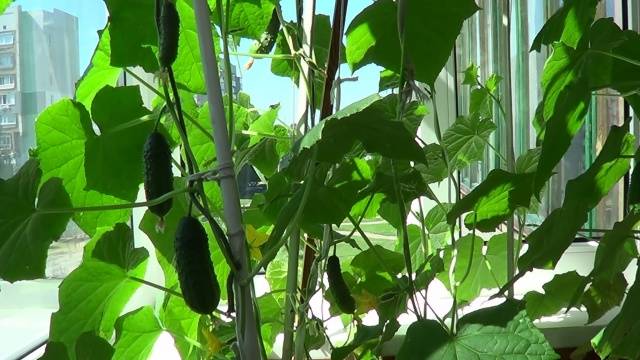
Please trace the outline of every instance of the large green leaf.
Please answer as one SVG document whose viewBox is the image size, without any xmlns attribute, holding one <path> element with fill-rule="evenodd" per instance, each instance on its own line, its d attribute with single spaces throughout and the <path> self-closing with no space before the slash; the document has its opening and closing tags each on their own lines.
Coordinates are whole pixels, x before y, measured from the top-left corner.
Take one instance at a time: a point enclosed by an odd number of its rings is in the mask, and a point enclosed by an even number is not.
<svg viewBox="0 0 640 360">
<path fill-rule="evenodd" d="M 337 163 L 342 160 L 345 154 L 353 148 L 357 142 L 362 143 L 366 151 L 379 154 L 389 158 L 425 162 L 425 155 L 403 122 L 395 121 L 395 114 L 390 110 L 389 103 L 395 101 L 392 95 L 382 98 L 376 94 L 368 97 L 346 107 L 332 116 L 323 121 L 306 134 L 297 145 L 297 152 L 318 145 L 318 160 Z"/>
<path fill-rule="evenodd" d="M 258 40 L 267 27 L 270 21 L 277 2 L 276 0 L 235 0 L 230 2 L 231 8 L 229 9 L 230 15 L 228 26 L 228 30 L 230 35 Z M 216 7 L 216 1 L 210 1 L 215 20 L 219 25 L 218 10 Z M 221 13 L 225 16 L 226 9 Z"/>
<path fill-rule="evenodd" d="M 503 234 L 492 237 L 489 242 L 486 255 L 483 252 L 484 240 L 478 236 L 468 235 L 461 238 L 456 241 L 457 254 L 454 271 L 454 276 L 457 288 L 457 300 L 460 302 L 467 302 L 472 300 L 477 297 L 482 289 L 489 288 L 497 288 L 503 285 L 506 281 L 506 236 Z M 452 254 L 451 247 L 447 247 L 444 253 L 445 270 L 438 275 L 438 277 L 449 289 L 450 285 L 449 272 L 452 262 Z"/>
<path fill-rule="evenodd" d="M 446 217 L 449 225 L 454 225 L 457 218 L 467 212 L 472 211 L 465 219 L 466 226 L 470 228 L 474 227 L 482 231 L 492 231 L 509 218 L 518 207 L 528 207 L 531 196 L 531 182 L 532 178 L 530 174 L 513 174 L 500 169 L 495 169 L 488 174 L 485 180 L 470 193 L 455 204 Z"/>
<path fill-rule="evenodd" d="M 190 359 L 199 352 L 193 343 L 198 340 L 198 335 L 199 324 L 201 316 L 190 309 L 186 304 L 183 299 L 172 295 L 167 295 L 167 299 L 163 307 L 160 312 L 160 319 L 164 327 L 173 337 L 177 348 L 183 359 Z"/>
<path fill-rule="evenodd" d="M 115 325 L 116 333 L 115 351 L 113 359 L 116 360 L 120 359 L 127 360 L 143 360 L 147 359 L 151 352 L 155 343 L 162 332 L 163 328 L 151 307 L 146 306 L 127 314 L 119 318 Z"/>
<path fill-rule="evenodd" d="M 178 55 L 172 67 L 176 80 L 179 84 L 191 92 L 204 94 L 206 90 L 203 72 L 203 67 L 200 52 L 194 12 L 192 5 L 192 1 L 186 0 L 177 0 L 176 5 L 180 18 L 179 40 Z M 214 39 L 218 38 L 214 33 Z M 218 44 L 216 44 L 216 50 L 218 50 Z M 219 54 L 221 52 L 215 51 Z"/>
<path fill-rule="evenodd" d="M 436 78 L 448 59 L 464 21 L 479 9 L 474 0 L 457 0 L 445 2 L 434 0 L 410 0 L 405 2 L 405 60 L 412 69 L 416 80 L 430 84 L 434 84 Z M 390 0 L 381 0 L 373 3 L 356 16 L 349 26 L 346 33 L 347 37 L 346 60 L 354 71 L 368 64 L 374 63 L 399 74 L 401 64 L 397 17 L 398 12 L 396 3 Z"/>
<path fill-rule="evenodd" d="M 628 133 L 628 125 L 623 127 L 613 126 L 601 152 L 587 171 L 578 177 L 568 182 L 562 207 L 553 211 L 538 228 L 531 233 L 527 238 L 529 245 L 526 253 L 520 257 L 518 264 L 520 271 L 527 271 L 533 268 L 553 268 L 556 264 L 566 249 L 572 242 L 577 232 L 587 220 L 588 214 L 623 176 L 629 169 L 629 158 L 634 152 L 634 136 Z"/>
<path fill-rule="evenodd" d="M 115 86 L 122 73 L 122 69 L 111 66 L 110 62 L 111 54 L 110 35 L 108 27 L 100 32 L 100 38 L 88 67 L 85 71 L 81 79 L 77 82 L 76 87 L 75 99 L 87 108 L 91 108 L 92 103 L 95 96 L 99 90 L 106 85 Z"/>
<path fill-rule="evenodd" d="M 134 249 L 132 231 L 127 225 L 120 223 L 115 226 L 114 230 L 104 233 L 95 243 L 91 256 L 85 258 L 82 264 L 71 273 L 60 285 L 59 298 L 59 310 L 51 316 L 50 340 L 64 343 L 68 349 L 73 349 L 76 341 L 80 335 L 87 331 L 91 331 L 105 338 L 111 338 L 116 320 L 120 315 L 124 307 L 140 284 L 130 279 L 130 276 L 143 277 L 145 272 L 148 254 L 146 250 L 142 248 Z"/>
<path fill-rule="evenodd" d="M 363 274 L 370 274 L 378 272 L 382 273 L 386 270 L 388 270 L 394 274 L 399 274 L 405 267 L 404 257 L 399 253 L 386 249 L 379 245 L 374 245 L 374 247 L 361 252 L 354 257 L 350 263 L 351 267 L 361 270 Z M 384 268 L 382 267 L 381 260 L 384 264 Z"/>
<path fill-rule="evenodd" d="M 636 281 L 629 290 L 622 308 L 618 314 L 592 341 L 595 350 L 601 358 L 607 358 L 610 356 L 616 358 L 636 359 L 640 358 L 640 344 L 637 339 L 640 338 L 640 267 L 636 275 Z"/>
<path fill-rule="evenodd" d="M 561 41 L 569 47 L 576 48 L 582 38 L 588 30 L 595 17 L 596 7 L 600 0 L 567 0 L 559 10 L 551 17 L 546 22 L 531 44 L 531 51 L 541 51 L 542 45 L 550 45 L 557 41 Z"/>
<path fill-rule="evenodd" d="M 155 0 L 105 0 L 109 15 L 109 31 L 111 35 L 111 65 L 116 67 L 141 66 L 146 72 L 153 73 L 159 69 L 158 62 L 151 46 L 157 46 L 158 42 L 155 19 Z"/>
<path fill-rule="evenodd" d="M 608 280 L 613 280 L 617 275 L 625 270 L 633 259 L 638 258 L 638 251 L 635 240 L 633 236 L 633 231 L 640 220 L 640 209 L 633 208 L 622 221 L 615 223 L 611 231 L 606 232 L 599 242 L 594 261 L 594 266 L 591 272 L 590 276 Z"/>
<path fill-rule="evenodd" d="M 0 3 L 0 14 L 4 12 L 11 4 L 14 0 L 1 0 Z"/>
<path fill-rule="evenodd" d="M 143 150 L 146 139 L 153 130 L 155 125 L 153 121 L 140 122 L 119 130 L 117 126 L 133 121 L 150 113 L 143 105 L 138 86 L 116 87 L 106 86 L 97 93 L 92 104 L 92 116 L 99 129 L 99 136 L 90 131 L 86 135 L 84 167 L 86 174 L 86 190 L 94 190 L 100 193 L 131 201 L 136 201 L 140 185 L 143 180 Z"/>
<path fill-rule="evenodd" d="M 495 124 L 490 119 L 478 117 L 459 117 L 453 125 L 447 129 L 443 135 L 443 145 L 447 153 L 449 161 L 450 171 L 463 168 L 475 161 L 479 161 L 484 160 L 485 150 L 491 135 L 496 128 Z"/>
<path fill-rule="evenodd" d="M 82 104 L 67 99 L 63 99 L 45 109 L 39 116 L 36 122 L 37 152 L 43 174 L 43 182 L 54 177 L 61 178 L 64 187 L 71 198 L 71 202 L 74 207 L 99 206 L 103 205 L 122 204 L 128 202 L 121 199 L 94 191 L 86 190 L 87 182 L 84 164 L 85 160 L 85 143 L 88 137 L 93 135 L 92 125 L 88 114 Z M 130 218 L 131 209 L 123 209 L 110 211 L 74 213 L 74 220 L 88 235 L 93 235 L 98 227 L 111 226 L 118 222 L 125 222 Z"/>
<path fill-rule="evenodd" d="M 47 253 L 50 244 L 54 241 L 58 240 L 65 230 L 71 214 L 57 213 L 48 214 L 39 212 L 46 209 L 65 208 L 70 208 L 70 201 L 59 178 L 52 178 L 48 180 L 38 189 L 42 172 L 38 166 L 38 160 L 30 159 L 20 169 L 15 176 L 6 180 L 0 179 L 0 246 L 0 278 L 11 282 L 44 277 Z"/>
<path fill-rule="evenodd" d="M 507 301 L 501 305 L 476 311 L 460 318 L 458 331 L 454 336 L 448 335 L 440 325 L 430 320 L 420 320 L 412 324 L 407 331 L 406 336 L 398 354 L 398 360 L 412 359 L 455 360 L 478 359 L 515 359 L 548 360 L 560 358 L 548 343 L 543 335 L 526 315 L 526 311 L 521 309 L 521 304 L 515 301 Z"/>
<path fill-rule="evenodd" d="M 576 293 L 584 291 L 586 283 L 586 279 L 574 271 L 569 272 L 557 275 L 549 282 L 543 285 L 544 294 L 536 291 L 531 291 L 524 296 L 527 312 L 530 318 L 534 320 L 544 316 L 548 316 L 556 314 L 562 309 L 568 307 Z"/>
<path fill-rule="evenodd" d="M 540 158 L 535 176 L 535 191 L 539 192 L 552 174 L 553 170 L 569 148 L 573 138 L 583 125 L 585 116 L 589 107 L 591 96 L 587 78 L 582 73 L 583 58 L 577 55 L 574 50 L 561 44 L 557 44 L 554 48 L 554 53 L 545 67 L 543 75 L 544 98 L 538 111 L 542 111 L 542 120 L 538 120 L 539 127 L 544 127 L 544 134 L 553 134 L 553 136 L 545 137 L 542 147 Z M 549 80 L 545 84 L 545 79 Z"/>
</svg>

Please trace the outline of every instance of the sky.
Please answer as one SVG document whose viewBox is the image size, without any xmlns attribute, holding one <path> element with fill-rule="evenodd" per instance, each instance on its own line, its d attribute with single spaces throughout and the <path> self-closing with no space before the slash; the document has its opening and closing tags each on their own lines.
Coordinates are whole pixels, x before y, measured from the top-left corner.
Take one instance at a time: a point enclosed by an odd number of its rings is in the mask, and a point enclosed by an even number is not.
<svg viewBox="0 0 640 360">
<path fill-rule="evenodd" d="M 289 125 L 292 121 L 295 113 L 295 100 L 297 96 L 297 90 L 290 79 L 274 76 L 270 71 L 270 59 L 256 60 L 251 69 L 247 71 L 243 67 L 249 58 L 238 57 L 232 59 L 242 79 L 242 90 L 250 95 L 255 108 L 265 110 L 271 105 L 279 103 L 281 106 L 280 119 Z M 98 40 L 97 31 L 105 27 L 107 16 L 106 7 L 103 0 L 16 0 L 15 4 L 22 6 L 24 10 L 51 9 L 56 8 L 78 17 L 79 21 L 79 31 L 80 75 L 89 63 Z M 375 66 L 368 66 L 353 74 L 358 77 L 358 82 L 347 82 L 342 85 L 342 99 L 341 103 L 343 107 L 377 91 L 379 69 Z M 347 26 L 356 14 L 373 1 L 370 0 L 353 0 L 348 3 Z M 317 13 L 332 15 L 334 1 L 326 0 L 317 1 Z M 293 19 L 295 15 L 293 0 L 283 0 L 281 3 L 283 7 L 283 16 L 287 19 Z M 340 70 L 342 77 L 348 77 L 352 76 L 349 66 L 343 65 Z M 251 45 L 251 41 L 242 41 L 240 51 L 247 50 Z"/>
</svg>

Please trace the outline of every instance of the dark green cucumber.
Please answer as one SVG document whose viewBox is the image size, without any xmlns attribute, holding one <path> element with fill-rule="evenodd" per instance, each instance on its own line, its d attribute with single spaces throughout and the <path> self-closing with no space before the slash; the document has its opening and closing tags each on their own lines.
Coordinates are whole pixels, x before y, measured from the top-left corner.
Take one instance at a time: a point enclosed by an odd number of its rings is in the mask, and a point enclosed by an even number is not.
<svg viewBox="0 0 640 360">
<path fill-rule="evenodd" d="M 354 299 L 351 295 L 351 292 L 343 278 L 340 263 L 338 258 L 335 254 L 328 258 L 326 271 L 329 284 L 329 289 L 337 305 L 342 312 L 351 314 L 355 312 L 356 308 L 356 304 Z"/>
<path fill-rule="evenodd" d="M 174 2 L 170 0 L 159 0 L 161 2 L 157 18 L 159 54 L 159 63 L 162 68 L 168 68 L 173 64 L 177 57 L 179 41 L 179 26 L 180 22 L 179 15 Z"/>
<path fill-rule="evenodd" d="M 171 150 L 167 141 L 161 133 L 154 131 L 149 135 L 144 146 L 144 162 L 145 166 L 144 181 L 144 186 L 147 202 L 173 191 L 173 179 L 171 157 Z M 168 213 L 172 205 L 172 199 L 167 199 L 165 202 L 148 207 L 151 212 L 162 218 Z"/>
<path fill-rule="evenodd" d="M 221 293 L 220 288 L 211 259 L 206 232 L 201 222 L 192 216 L 186 216 L 181 219 L 177 227 L 175 243 L 175 263 L 181 290 L 186 304 L 195 312 L 201 314 L 211 314 L 218 306 Z"/>
</svg>

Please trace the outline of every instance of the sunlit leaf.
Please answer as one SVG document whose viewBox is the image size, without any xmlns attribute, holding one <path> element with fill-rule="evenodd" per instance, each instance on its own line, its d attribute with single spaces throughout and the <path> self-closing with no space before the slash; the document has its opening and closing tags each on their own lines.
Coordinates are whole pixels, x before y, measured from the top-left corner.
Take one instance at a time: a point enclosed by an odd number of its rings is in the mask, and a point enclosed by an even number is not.
<svg viewBox="0 0 640 360">
<path fill-rule="evenodd" d="M 487 146 L 490 136 L 496 128 L 495 124 L 489 119 L 478 117 L 459 117 L 453 125 L 447 129 L 443 135 L 443 145 L 448 155 L 450 171 L 463 168 L 475 161 L 480 161 L 484 159 L 485 149 Z"/>
<path fill-rule="evenodd" d="M 561 41 L 565 44 L 573 48 L 577 47 L 579 42 L 588 31 L 589 27 L 593 21 L 596 13 L 596 7 L 600 0 L 566 0 L 563 4 L 562 8 L 550 17 L 546 22 L 533 41 L 531 47 L 531 51 L 541 51 L 543 45 L 550 45 L 557 41 Z"/>
<path fill-rule="evenodd" d="M 115 351 L 113 359 L 134 360 L 143 360 L 147 359 L 151 352 L 155 343 L 163 331 L 163 328 L 151 307 L 146 306 L 122 316 L 118 320 L 115 325 L 116 333 Z"/>
<path fill-rule="evenodd" d="M 130 275 L 143 278 L 146 267 L 148 254 L 146 250 L 142 248 L 134 249 L 132 232 L 130 228 L 123 224 L 117 224 L 113 230 L 102 235 L 96 243 L 91 257 L 85 259 L 82 264 L 69 275 L 65 279 L 60 286 L 59 297 L 60 309 L 52 315 L 51 321 L 50 340 L 62 342 L 72 350 L 77 339 L 83 332 L 92 331 L 105 338 L 110 338 L 113 332 L 114 325 L 124 307 L 140 284 L 130 279 Z"/>
<path fill-rule="evenodd" d="M 92 105 L 93 99 L 99 90 L 106 85 L 115 86 L 122 73 L 122 69 L 112 66 L 110 62 L 111 52 L 111 47 L 110 43 L 111 39 L 108 27 L 100 32 L 100 38 L 88 67 L 76 85 L 75 99 L 89 109 Z"/>
<path fill-rule="evenodd" d="M 574 271 L 569 272 L 557 275 L 549 282 L 543 285 L 544 294 L 536 291 L 532 291 L 526 294 L 523 299 L 526 304 L 527 313 L 531 319 L 537 319 L 544 316 L 554 315 L 564 308 L 569 307 L 572 300 L 576 293 L 584 291 L 586 283 L 586 279 Z"/>
<path fill-rule="evenodd" d="M 416 80 L 429 84 L 434 84 L 436 78 L 448 59 L 464 20 L 472 15 L 479 9 L 473 0 L 456 0 L 445 3 L 435 0 L 412 0 L 406 2 L 404 11 L 405 19 L 405 61 L 409 63 Z M 401 64 L 397 17 L 398 12 L 396 3 L 390 0 L 375 1 L 357 15 L 348 27 L 346 33 L 347 38 L 346 57 L 348 63 L 354 71 L 368 64 L 374 63 L 399 74 Z"/>
<path fill-rule="evenodd" d="M 634 155 L 634 136 L 628 132 L 628 127 L 621 127 L 613 126 L 601 151 L 595 161 L 585 173 L 567 183 L 562 207 L 553 211 L 538 228 L 531 233 L 527 238 L 529 245 L 528 251 L 519 258 L 518 265 L 520 270 L 525 271 L 535 268 L 553 268 L 556 264 L 566 249 L 573 241 L 577 232 L 587 220 L 588 214 L 629 170 L 629 158 L 623 157 Z"/>
<path fill-rule="evenodd" d="M 85 168 L 85 143 L 88 137 L 94 135 L 89 115 L 82 104 L 67 99 L 63 99 L 45 109 L 39 116 L 36 122 L 36 135 L 40 165 L 43 172 L 43 182 L 54 177 L 60 178 L 65 189 L 70 196 L 73 207 L 97 206 L 128 203 L 127 201 L 108 195 L 86 189 L 87 183 Z M 131 213 L 130 208 L 121 210 L 84 212 L 74 213 L 74 220 L 87 234 L 93 235 L 98 227 L 111 226 L 116 223 L 128 221 Z"/>
</svg>

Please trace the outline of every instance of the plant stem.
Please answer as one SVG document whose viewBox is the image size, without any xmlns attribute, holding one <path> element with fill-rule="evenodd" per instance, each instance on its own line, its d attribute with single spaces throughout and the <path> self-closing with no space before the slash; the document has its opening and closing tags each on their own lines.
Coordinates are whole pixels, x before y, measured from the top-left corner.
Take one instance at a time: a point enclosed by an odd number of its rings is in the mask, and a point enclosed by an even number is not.
<svg viewBox="0 0 640 360">
<path fill-rule="evenodd" d="M 49 214 L 70 213 L 81 212 L 104 211 L 127 209 L 133 208 L 154 206 L 172 198 L 177 195 L 189 192 L 190 188 L 184 188 L 180 189 L 174 190 L 155 199 L 149 201 L 133 203 L 96 206 L 87 207 L 65 208 L 38 208 L 34 211 L 39 214 Z"/>
<path fill-rule="evenodd" d="M 206 0 L 193 0 L 201 56 L 206 83 L 209 106 L 214 139 L 221 178 L 220 185 L 222 191 L 225 217 L 232 254 L 238 267 L 234 282 L 237 311 L 236 335 L 242 359 L 260 359 L 264 357 L 265 352 L 262 345 L 258 311 L 254 301 L 255 296 L 252 282 L 243 285 L 238 279 L 246 279 L 249 271 L 249 260 L 242 220 L 240 200 L 234 169 L 224 108 L 216 58 L 210 20 L 209 7 Z"/>
<path fill-rule="evenodd" d="M 156 284 L 140 278 L 132 276 L 128 276 L 129 279 L 140 283 L 153 288 L 160 290 L 164 292 L 180 298 L 183 298 L 182 294 L 178 292 L 160 285 Z"/>
<path fill-rule="evenodd" d="M 289 252 L 287 272 L 284 316 L 284 334 L 282 355 L 282 359 L 287 360 L 291 359 L 293 355 L 294 341 L 297 290 L 298 284 L 298 264 L 299 260 L 300 230 L 297 225 L 292 232 L 289 242 L 288 250 Z"/>
<path fill-rule="evenodd" d="M 258 59 L 268 59 L 289 60 L 294 60 L 296 57 L 292 55 L 282 54 L 275 54 L 273 55 L 269 54 L 247 53 L 242 52 L 230 51 L 231 55 L 247 57 L 250 57 Z"/>
<path fill-rule="evenodd" d="M 144 86 L 166 102 L 167 100 L 164 94 L 157 89 L 152 85 L 147 82 L 132 71 L 127 68 L 123 68 L 125 72 L 133 77 Z M 183 112 L 184 117 L 194 126 L 212 141 L 214 140 L 212 135 L 197 121 L 189 114 L 185 112 Z"/>
</svg>

